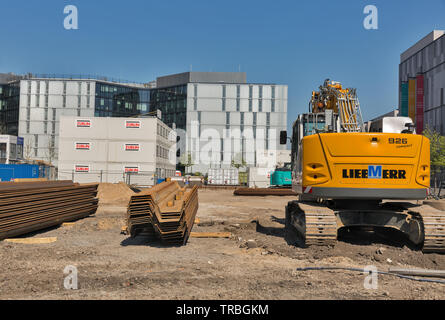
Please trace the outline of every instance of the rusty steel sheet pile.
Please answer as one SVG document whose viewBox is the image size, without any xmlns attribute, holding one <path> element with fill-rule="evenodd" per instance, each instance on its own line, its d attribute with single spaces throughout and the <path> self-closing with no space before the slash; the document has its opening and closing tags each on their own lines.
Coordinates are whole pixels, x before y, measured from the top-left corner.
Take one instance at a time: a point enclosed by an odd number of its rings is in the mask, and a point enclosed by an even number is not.
<svg viewBox="0 0 445 320">
<path fill-rule="evenodd" d="M 253 188 L 241 187 L 243 188 L 238 188 L 234 190 L 234 195 L 243 196 L 296 196 L 297 194 L 290 188 Z"/>
<path fill-rule="evenodd" d="M 190 188 L 181 187 L 176 181 L 164 182 L 148 190 L 132 196 L 128 206 L 127 215 L 127 226 L 131 236 L 133 237 L 139 234 L 148 235 L 154 239 L 159 239 L 166 244 L 177 245 L 181 245 L 186 244 L 193 226 L 198 207 L 198 186 Z"/>
<path fill-rule="evenodd" d="M 0 240 L 7 238 L 21 235 L 61 224 L 65 222 L 76 220 L 90 215 L 95 213 L 97 209 L 98 201 L 96 197 L 98 184 L 90 184 L 80 185 L 71 181 L 39 181 L 37 182 L 0 182 Z"/>
</svg>

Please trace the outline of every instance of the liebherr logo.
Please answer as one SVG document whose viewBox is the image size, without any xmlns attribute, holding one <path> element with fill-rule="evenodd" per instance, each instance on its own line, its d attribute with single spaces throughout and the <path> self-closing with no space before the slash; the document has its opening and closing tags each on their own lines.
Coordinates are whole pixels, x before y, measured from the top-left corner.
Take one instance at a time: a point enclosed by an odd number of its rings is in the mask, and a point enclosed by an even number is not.
<svg viewBox="0 0 445 320">
<path fill-rule="evenodd" d="M 371 179 L 381 179 L 382 177 L 382 166 L 378 166 L 370 165 L 368 167 L 368 178 Z"/>
<path fill-rule="evenodd" d="M 342 174 L 343 178 L 352 179 L 406 179 L 406 170 L 389 170 L 385 169 L 380 165 L 369 165 L 367 169 L 343 169 Z"/>
</svg>

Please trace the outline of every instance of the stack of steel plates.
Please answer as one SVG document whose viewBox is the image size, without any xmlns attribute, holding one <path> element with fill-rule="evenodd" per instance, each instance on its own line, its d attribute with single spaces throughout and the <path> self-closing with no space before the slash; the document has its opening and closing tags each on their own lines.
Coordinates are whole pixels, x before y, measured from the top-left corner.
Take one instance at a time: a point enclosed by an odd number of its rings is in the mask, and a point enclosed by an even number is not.
<svg viewBox="0 0 445 320">
<path fill-rule="evenodd" d="M 51 181 L 49 182 L 4 182 L 0 183 L 0 239 L 16 236 L 57 225 L 67 221 L 71 221 L 88 216 L 96 212 L 98 202 L 96 198 L 98 184 L 92 184 L 80 185 L 71 181 Z"/>
<path fill-rule="evenodd" d="M 127 217 L 128 229 L 132 237 L 142 233 L 161 239 L 164 243 L 177 245 L 185 244 L 191 231 L 198 208 L 198 187 L 188 188 L 181 188 L 177 182 L 164 182 L 146 191 L 133 196 L 128 205 Z"/>
</svg>

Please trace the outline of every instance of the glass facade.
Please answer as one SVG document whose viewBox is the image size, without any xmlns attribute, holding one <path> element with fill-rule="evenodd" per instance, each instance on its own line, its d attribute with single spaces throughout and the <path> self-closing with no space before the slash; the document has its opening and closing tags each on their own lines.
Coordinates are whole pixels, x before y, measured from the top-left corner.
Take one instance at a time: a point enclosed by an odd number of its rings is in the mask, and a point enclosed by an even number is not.
<svg viewBox="0 0 445 320">
<path fill-rule="evenodd" d="M 0 85 L 0 133 L 5 134 L 17 136 L 18 134 L 19 109 L 20 89 L 20 82 L 16 82 L 10 84 Z"/>
<path fill-rule="evenodd" d="M 150 89 L 141 89 L 105 83 L 97 82 L 96 87 L 95 116 L 100 117 L 125 117 L 132 116 L 149 112 L 150 94 Z"/>
<path fill-rule="evenodd" d="M 162 121 L 170 127 L 175 123 L 177 128 L 186 130 L 187 92 L 187 85 L 179 85 L 181 86 L 169 87 L 167 88 L 151 89 L 150 106 L 150 111 L 160 110 L 162 114 Z"/>
</svg>

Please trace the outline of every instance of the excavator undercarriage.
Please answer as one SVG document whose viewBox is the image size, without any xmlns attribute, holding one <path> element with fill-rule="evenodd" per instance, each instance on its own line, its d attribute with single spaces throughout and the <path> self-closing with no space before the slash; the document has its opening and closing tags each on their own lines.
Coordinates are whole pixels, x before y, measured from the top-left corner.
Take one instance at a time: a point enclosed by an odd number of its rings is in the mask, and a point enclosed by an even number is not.
<svg viewBox="0 0 445 320">
<path fill-rule="evenodd" d="M 290 201 L 286 207 L 286 226 L 287 232 L 296 232 L 305 242 L 305 246 L 318 245 L 325 246 L 334 245 L 338 236 L 338 231 L 342 228 L 389 228 L 397 230 L 402 233 L 415 245 L 422 248 L 423 252 L 445 252 L 445 212 L 436 209 L 428 205 L 418 205 L 407 202 L 403 202 L 349 201 L 323 201 L 319 202 L 299 201 Z"/>
</svg>

